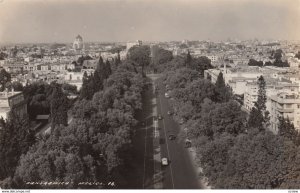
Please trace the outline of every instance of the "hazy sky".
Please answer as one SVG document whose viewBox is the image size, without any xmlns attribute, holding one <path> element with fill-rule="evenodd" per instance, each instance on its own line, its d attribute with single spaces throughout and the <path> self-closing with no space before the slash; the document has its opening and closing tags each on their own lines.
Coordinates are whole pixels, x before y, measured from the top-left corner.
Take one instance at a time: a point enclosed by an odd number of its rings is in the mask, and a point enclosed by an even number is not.
<svg viewBox="0 0 300 193">
<path fill-rule="evenodd" d="M 152 41 L 158 41 L 181 40 L 185 39 L 192 40 L 223 40 L 228 38 L 249 39 L 257 38 L 260 39 L 283 39 L 300 40 L 300 0 L 83 0 L 0 0 L 0 43 L 3 42 L 72 42 L 77 34 L 82 35 L 84 41 L 130 41 L 138 39 Z"/>
</svg>

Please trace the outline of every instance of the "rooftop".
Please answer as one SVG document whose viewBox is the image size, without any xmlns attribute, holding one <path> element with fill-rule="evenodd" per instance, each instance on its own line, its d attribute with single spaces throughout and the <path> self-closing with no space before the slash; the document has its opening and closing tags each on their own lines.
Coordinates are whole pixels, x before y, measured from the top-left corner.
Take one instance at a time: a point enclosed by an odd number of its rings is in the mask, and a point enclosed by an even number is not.
<svg viewBox="0 0 300 193">
<path fill-rule="evenodd" d="M 21 93 L 22 92 L 0 92 L 0 99 L 6 99 L 12 96 L 14 96 Z"/>
</svg>

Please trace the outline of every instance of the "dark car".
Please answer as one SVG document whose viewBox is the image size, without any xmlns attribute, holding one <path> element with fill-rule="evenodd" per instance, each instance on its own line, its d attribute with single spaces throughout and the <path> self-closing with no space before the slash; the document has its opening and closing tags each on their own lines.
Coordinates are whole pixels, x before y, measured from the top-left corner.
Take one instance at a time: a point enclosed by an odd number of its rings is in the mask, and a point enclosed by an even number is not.
<svg viewBox="0 0 300 193">
<path fill-rule="evenodd" d="M 169 140 L 175 140 L 176 138 L 176 136 L 172 134 L 169 135 Z"/>
<path fill-rule="evenodd" d="M 185 142 L 185 148 L 190 148 L 192 145 L 192 143 L 190 139 L 186 139 Z"/>
</svg>

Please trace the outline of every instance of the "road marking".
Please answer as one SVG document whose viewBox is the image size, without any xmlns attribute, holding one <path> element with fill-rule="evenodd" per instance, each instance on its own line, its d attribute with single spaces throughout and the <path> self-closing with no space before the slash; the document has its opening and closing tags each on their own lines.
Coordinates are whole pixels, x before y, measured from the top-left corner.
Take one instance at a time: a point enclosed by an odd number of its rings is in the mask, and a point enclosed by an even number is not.
<svg viewBox="0 0 300 193">
<path fill-rule="evenodd" d="M 147 126 L 147 120 L 146 118 L 145 125 L 146 132 L 145 137 L 145 142 L 144 157 L 144 165 L 143 180 L 143 190 L 145 187 L 145 180 L 146 166 L 145 168 L 146 162 L 145 164 L 146 160 L 146 155 L 147 141 L 147 129 L 148 131 Z"/>
<path fill-rule="evenodd" d="M 163 118 L 163 127 L 166 141 L 167 147 L 168 156 L 171 161 L 171 157 L 169 152 L 168 143 L 167 137 L 165 129 L 165 123 Z M 173 174 L 172 167 L 170 164 L 171 173 L 171 177 L 173 189 L 174 189 L 174 185 Z M 162 112 L 161 101 L 160 97 L 159 96 L 160 108 Z"/>
</svg>

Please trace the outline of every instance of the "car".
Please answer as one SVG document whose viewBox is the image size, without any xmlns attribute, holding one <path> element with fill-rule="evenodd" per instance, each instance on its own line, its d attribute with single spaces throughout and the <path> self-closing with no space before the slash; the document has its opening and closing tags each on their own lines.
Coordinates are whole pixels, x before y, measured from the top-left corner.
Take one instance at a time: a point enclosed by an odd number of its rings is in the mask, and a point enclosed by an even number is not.
<svg viewBox="0 0 300 193">
<path fill-rule="evenodd" d="M 165 93 L 165 97 L 168 98 L 170 97 L 168 93 Z"/>
<path fill-rule="evenodd" d="M 170 163 L 168 163 L 168 159 L 166 158 L 162 158 L 161 161 L 162 166 L 166 166 Z"/>
<path fill-rule="evenodd" d="M 172 115 L 173 113 L 170 111 L 167 112 L 168 115 Z"/>
<path fill-rule="evenodd" d="M 159 113 L 158 118 L 160 120 L 164 119 L 163 118 Z"/>
<path fill-rule="evenodd" d="M 169 140 L 175 140 L 176 138 L 177 137 L 173 134 L 170 134 L 169 136 Z"/>
<path fill-rule="evenodd" d="M 179 122 L 180 126 L 181 125 L 184 123 L 184 119 L 181 119 Z"/>
<path fill-rule="evenodd" d="M 192 145 L 192 143 L 190 139 L 186 139 L 185 142 L 185 148 L 190 148 Z"/>
</svg>

